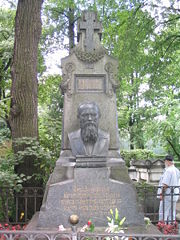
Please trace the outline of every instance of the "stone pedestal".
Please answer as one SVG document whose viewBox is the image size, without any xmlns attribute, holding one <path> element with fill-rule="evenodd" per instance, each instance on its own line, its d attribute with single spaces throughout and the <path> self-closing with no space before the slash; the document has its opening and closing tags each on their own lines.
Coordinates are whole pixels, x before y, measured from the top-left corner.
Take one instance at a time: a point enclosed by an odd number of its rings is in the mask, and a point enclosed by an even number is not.
<svg viewBox="0 0 180 240">
<path fill-rule="evenodd" d="M 76 158 L 76 162 L 73 167 L 73 179 L 63 181 L 54 183 L 49 183 L 47 187 L 47 195 L 44 200 L 44 202 L 39 215 L 38 226 L 40 228 L 58 227 L 61 223 L 66 227 L 70 226 L 68 220 L 70 215 L 76 214 L 80 217 L 79 226 L 85 225 L 90 218 L 97 227 L 107 226 L 107 218 L 110 214 L 110 209 L 114 210 L 117 208 L 121 218 L 126 217 L 125 225 L 143 225 L 144 223 L 143 215 L 138 207 L 135 190 L 129 179 L 127 171 L 122 160 L 117 160 L 101 158 L 94 158 L 94 160 L 84 157 Z M 50 180 L 54 180 L 53 174 Z"/>
<path fill-rule="evenodd" d="M 107 226 L 107 219 L 110 209 L 118 209 L 121 218 L 126 217 L 126 225 L 144 225 L 143 214 L 139 211 L 135 190 L 129 178 L 124 162 L 121 158 L 119 152 L 119 141 L 116 99 L 116 90 L 119 86 L 118 75 L 118 61 L 107 53 L 100 41 L 101 37 L 102 29 L 97 17 L 97 13 L 90 11 L 85 11 L 82 16 L 78 24 L 78 29 L 79 43 L 66 58 L 62 59 L 62 76 L 61 89 L 64 95 L 63 123 L 62 130 L 62 140 L 61 153 L 53 173 L 48 181 L 41 209 L 38 220 L 38 227 L 42 229 L 50 228 L 54 228 L 62 224 L 67 228 L 69 225 L 68 220 L 70 215 L 77 214 L 80 218 L 79 227 L 87 223 L 88 219 L 91 219 L 97 227 Z"/>
</svg>

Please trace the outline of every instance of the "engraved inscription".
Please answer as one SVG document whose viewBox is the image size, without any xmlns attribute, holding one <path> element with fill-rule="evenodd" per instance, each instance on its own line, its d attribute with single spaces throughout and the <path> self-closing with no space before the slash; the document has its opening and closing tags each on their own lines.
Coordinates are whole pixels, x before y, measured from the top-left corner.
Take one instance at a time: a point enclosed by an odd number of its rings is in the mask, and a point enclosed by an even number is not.
<svg viewBox="0 0 180 240">
<path fill-rule="evenodd" d="M 105 92 L 105 76 L 99 75 L 101 76 L 95 75 L 97 76 L 87 75 L 84 75 L 80 76 L 76 76 L 75 79 L 75 84 L 76 92 Z"/>
<path fill-rule="evenodd" d="M 90 79 L 90 80 L 87 78 L 83 78 L 85 79 L 78 79 L 78 90 L 80 91 L 84 90 L 88 90 L 92 89 L 95 90 L 99 90 L 99 91 L 103 90 L 103 83 L 100 79 L 100 82 L 99 79 Z"/>
<path fill-rule="evenodd" d="M 114 209 L 119 205 L 121 201 L 120 197 L 120 193 L 116 192 L 111 192 L 109 187 L 108 186 L 104 187 L 89 187 L 85 186 L 83 187 L 79 187 L 75 186 L 72 192 L 70 193 L 65 192 L 62 199 L 60 200 L 60 204 L 62 209 L 68 211 L 69 215 L 72 212 L 80 213 L 80 214 L 85 216 L 88 214 L 95 216 L 96 215 L 103 215 L 107 216 L 109 213 L 109 209 Z"/>
</svg>

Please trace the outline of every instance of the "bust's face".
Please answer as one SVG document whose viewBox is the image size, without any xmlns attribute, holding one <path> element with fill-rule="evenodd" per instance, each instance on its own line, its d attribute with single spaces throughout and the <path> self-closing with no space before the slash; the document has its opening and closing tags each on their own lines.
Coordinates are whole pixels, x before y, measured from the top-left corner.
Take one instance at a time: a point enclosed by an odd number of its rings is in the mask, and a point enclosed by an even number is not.
<svg viewBox="0 0 180 240">
<path fill-rule="evenodd" d="M 84 143 L 90 143 L 92 144 L 96 142 L 98 135 L 98 126 L 99 114 L 96 108 L 87 105 L 82 111 L 79 116 L 80 121 L 81 135 L 82 139 Z"/>
<path fill-rule="evenodd" d="M 96 126 L 97 128 L 98 126 L 98 124 L 99 116 L 97 111 L 96 108 L 89 108 L 91 107 L 84 109 L 81 113 L 79 119 L 80 117 L 80 126 L 83 128 L 87 126 L 87 125 L 91 125 L 91 124 Z"/>
</svg>

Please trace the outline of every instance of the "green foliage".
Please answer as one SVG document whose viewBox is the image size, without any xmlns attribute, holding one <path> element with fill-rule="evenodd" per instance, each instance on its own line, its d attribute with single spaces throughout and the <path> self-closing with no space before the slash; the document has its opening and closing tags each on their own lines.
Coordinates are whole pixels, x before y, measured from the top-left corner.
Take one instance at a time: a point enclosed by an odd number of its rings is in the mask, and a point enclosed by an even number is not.
<svg viewBox="0 0 180 240">
<path fill-rule="evenodd" d="M 13 51 L 14 37 L 14 22 L 15 12 L 14 10 L 6 9 L 1 8 L 0 11 L 0 118 L 5 120 L 6 122 L 8 117 L 10 106 L 10 88 L 11 84 L 10 69 L 10 65 Z"/>
<path fill-rule="evenodd" d="M 173 155 L 175 157 L 175 161 L 180 160 L 180 153 L 179 149 L 180 143 L 180 111 L 179 100 L 177 99 L 171 100 L 170 102 L 168 98 L 165 99 L 163 103 L 162 107 L 160 108 L 161 118 L 158 119 L 158 118 L 146 123 L 147 125 L 146 130 L 147 128 L 147 133 L 154 143 L 154 145 L 161 141 L 161 143 L 164 148 L 168 153 Z"/>
<path fill-rule="evenodd" d="M 7 188 L 5 187 L 15 190 L 19 190 L 22 188 L 22 184 L 23 182 L 28 180 L 29 178 L 29 176 L 25 176 L 24 174 L 17 175 L 19 174 L 14 173 L 14 166 L 18 165 L 20 163 L 20 159 L 17 158 L 13 153 L 9 151 L 9 152 L 6 153 L 6 155 L 0 157 L 0 187 L 3 188 Z"/>
<path fill-rule="evenodd" d="M 51 152 L 54 159 L 59 157 L 60 148 L 61 144 L 61 131 L 62 125 L 63 103 L 63 98 L 60 92 L 59 86 L 60 84 L 61 78 L 59 75 L 55 76 L 48 76 L 45 78 L 41 79 L 39 87 L 39 140 L 41 145 L 46 149 Z"/>
<path fill-rule="evenodd" d="M 143 149 L 137 149 L 133 150 L 122 150 L 121 153 L 122 158 L 125 160 L 126 166 L 130 167 L 130 161 L 134 160 L 139 161 L 137 160 L 142 160 L 147 161 L 145 160 L 150 160 L 155 159 L 153 160 L 161 159 L 165 156 L 164 155 L 160 155 L 154 154 L 151 150 Z"/>
<path fill-rule="evenodd" d="M 146 193 L 150 194 L 148 193 L 152 193 L 152 196 L 154 191 L 154 194 L 157 190 L 157 188 L 156 188 L 150 184 L 147 183 L 142 181 L 143 182 L 136 182 L 135 185 L 137 190 L 138 196 L 143 203 L 143 201 L 146 196 L 147 198 Z"/>
<path fill-rule="evenodd" d="M 10 139 L 11 135 L 10 131 L 7 127 L 6 123 L 2 120 L 0 118 L 0 145 L 4 143 L 3 142 Z M 1 157 L 1 153 L 0 155 Z"/>
<path fill-rule="evenodd" d="M 133 3 L 122 1 L 119 4 L 115 1 L 111 1 L 108 6 L 108 1 L 104 1 L 104 14 L 102 18 L 104 29 L 103 41 L 109 52 L 119 59 L 119 72 L 120 90 L 117 95 L 118 111 L 118 123 L 121 135 L 129 136 L 131 149 L 140 148 L 145 148 L 146 142 L 152 139 L 152 135 L 150 136 L 148 126 L 152 124 L 163 115 L 167 117 L 167 112 L 162 113 L 162 105 L 167 102 L 170 106 L 173 99 L 179 99 L 179 62 L 179 36 L 178 32 L 179 26 L 179 20 L 178 11 L 175 6 L 175 2 L 172 3 L 171 8 L 159 3 L 139 1 L 133 1 Z M 161 133 L 159 142 L 167 141 Z M 170 148 L 175 148 L 174 144 L 170 147 L 171 143 L 167 143 L 166 150 Z M 176 131 L 176 138 L 178 140 L 178 135 Z M 154 131 L 155 136 L 158 131 Z M 154 15 L 152 17 L 152 11 Z M 151 12 L 149 10 L 151 7 Z"/>
<path fill-rule="evenodd" d="M 25 137 L 23 138 L 17 139 L 15 143 L 13 144 L 16 144 L 20 146 L 25 146 L 23 149 L 23 151 L 19 150 L 15 155 L 14 153 L 14 159 L 19 163 L 21 163 L 27 157 L 29 157 L 33 159 L 34 164 L 36 171 L 35 170 L 32 176 L 26 176 L 24 177 L 28 178 L 23 180 L 27 180 L 31 177 L 34 177 L 36 181 L 40 181 L 39 182 L 43 181 L 44 185 L 46 183 L 48 179 L 50 174 L 54 168 L 55 160 L 51 151 L 47 149 L 46 149 L 34 138 L 29 138 Z"/>
</svg>

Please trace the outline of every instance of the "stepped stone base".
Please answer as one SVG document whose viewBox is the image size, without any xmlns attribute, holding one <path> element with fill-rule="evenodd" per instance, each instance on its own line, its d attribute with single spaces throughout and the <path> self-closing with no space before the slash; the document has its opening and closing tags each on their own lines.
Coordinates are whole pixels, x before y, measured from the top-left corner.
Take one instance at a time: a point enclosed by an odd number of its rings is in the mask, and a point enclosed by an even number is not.
<svg viewBox="0 0 180 240">
<path fill-rule="evenodd" d="M 59 182 L 54 182 L 55 177 L 53 176 L 58 175 L 57 167 L 55 170 L 56 171 L 49 181 L 43 203 L 40 212 L 37 226 L 40 228 L 57 227 L 61 224 L 63 224 L 65 228 L 70 227 L 69 221 L 69 216 L 73 214 L 77 214 L 80 220 L 78 224 L 78 227 L 86 224 L 90 218 L 96 226 L 99 227 L 107 226 L 107 216 L 110 216 L 110 209 L 118 209 L 120 218 L 126 217 L 126 222 L 124 223 L 128 226 L 139 225 L 144 225 L 144 218 L 140 208 L 138 206 L 135 189 L 129 178 L 126 168 L 121 160 L 114 161 L 105 159 L 90 161 L 86 158 L 76 159 L 78 164 L 73 167 L 73 178 Z M 84 167 L 84 163 L 89 165 L 88 167 Z M 97 168 L 95 162 L 99 163 Z"/>
</svg>

